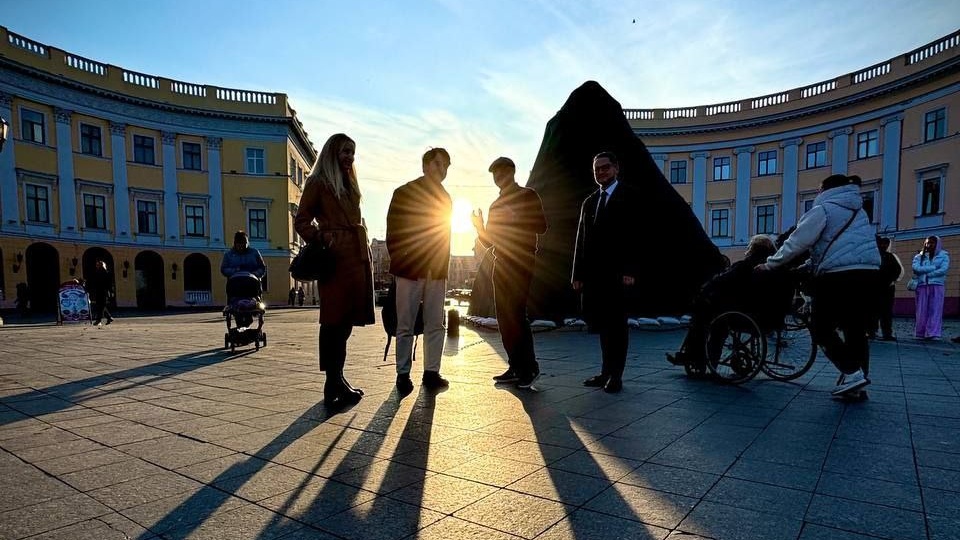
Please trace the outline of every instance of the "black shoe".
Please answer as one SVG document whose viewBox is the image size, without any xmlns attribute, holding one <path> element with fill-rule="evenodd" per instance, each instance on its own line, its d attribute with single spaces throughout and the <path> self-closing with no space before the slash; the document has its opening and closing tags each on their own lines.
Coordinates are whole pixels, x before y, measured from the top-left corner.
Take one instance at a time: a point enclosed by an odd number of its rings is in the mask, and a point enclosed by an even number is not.
<svg viewBox="0 0 960 540">
<path fill-rule="evenodd" d="M 587 379 L 583 383 L 583 385 L 589 387 L 601 388 L 607 383 L 608 377 L 602 374 L 600 375 L 596 375 Z"/>
<path fill-rule="evenodd" d="M 674 365 L 681 366 L 685 365 L 686 363 L 685 355 L 681 352 L 675 353 L 677 354 L 666 353 L 666 358 L 668 362 Z"/>
<path fill-rule="evenodd" d="M 424 371 L 422 382 L 423 386 L 431 390 L 445 389 L 445 388 L 449 387 L 449 382 L 440 375 L 439 372 L 433 371 Z"/>
<path fill-rule="evenodd" d="M 517 383 L 517 387 L 525 389 L 531 388 L 538 379 L 539 379 L 540 375 L 539 371 L 520 377 Z"/>
<path fill-rule="evenodd" d="M 507 383 L 519 381 L 520 377 L 513 369 L 507 369 L 504 373 L 494 376 L 493 379 L 496 383 Z"/>
<path fill-rule="evenodd" d="M 110 319 L 107 319 L 106 325 L 108 325 L 112 323 L 113 322 L 113 318 L 108 318 Z"/>
<path fill-rule="evenodd" d="M 604 392 L 609 393 L 619 393 L 622 389 L 622 380 L 619 378 L 615 378 L 611 377 L 603 387 Z"/>
<path fill-rule="evenodd" d="M 397 390 L 400 397 L 404 397 L 410 394 L 413 390 L 413 384 L 409 374 L 397 374 L 396 384 Z"/>
</svg>

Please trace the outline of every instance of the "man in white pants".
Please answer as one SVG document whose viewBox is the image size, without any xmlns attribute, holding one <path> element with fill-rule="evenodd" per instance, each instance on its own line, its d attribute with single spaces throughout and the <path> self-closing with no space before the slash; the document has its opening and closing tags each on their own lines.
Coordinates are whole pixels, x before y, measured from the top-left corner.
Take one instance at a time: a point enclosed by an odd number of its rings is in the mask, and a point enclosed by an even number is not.
<svg viewBox="0 0 960 540">
<path fill-rule="evenodd" d="M 414 390 L 411 376 L 414 327 L 419 306 L 423 302 L 424 339 L 424 369 L 422 383 L 428 389 L 434 390 L 447 387 L 450 383 L 439 374 L 444 340 L 444 301 L 450 254 L 450 219 L 452 208 L 451 198 L 442 185 L 450 165 L 450 156 L 444 148 L 431 148 L 422 157 L 423 176 L 407 183 L 395 190 L 388 210 L 386 242 L 390 260 L 390 272 L 396 279 L 397 336 L 396 349 L 397 389 L 402 398 Z"/>
</svg>

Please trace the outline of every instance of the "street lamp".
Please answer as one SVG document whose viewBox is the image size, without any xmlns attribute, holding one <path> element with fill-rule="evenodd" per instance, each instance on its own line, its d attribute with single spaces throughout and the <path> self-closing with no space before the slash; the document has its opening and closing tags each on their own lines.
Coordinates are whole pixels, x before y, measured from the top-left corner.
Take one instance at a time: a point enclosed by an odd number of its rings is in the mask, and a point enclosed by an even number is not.
<svg viewBox="0 0 960 540">
<path fill-rule="evenodd" d="M 0 117 L 0 150 L 1 152 L 6 141 L 8 136 L 8 132 L 9 126 L 7 122 L 4 118 Z"/>
</svg>

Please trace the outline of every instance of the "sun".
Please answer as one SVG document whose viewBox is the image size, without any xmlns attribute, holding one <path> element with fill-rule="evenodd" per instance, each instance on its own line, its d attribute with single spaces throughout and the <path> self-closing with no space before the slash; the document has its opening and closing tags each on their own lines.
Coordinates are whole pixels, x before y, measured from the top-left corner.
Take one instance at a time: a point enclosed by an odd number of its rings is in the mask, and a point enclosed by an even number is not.
<svg viewBox="0 0 960 540">
<path fill-rule="evenodd" d="M 465 255 L 472 255 L 476 238 L 476 233 L 472 223 L 471 216 L 473 209 L 472 204 L 466 199 L 459 198 L 454 201 L 452 210 L 451 223 L 451 253 L 458 256 Z"/>
</svg>

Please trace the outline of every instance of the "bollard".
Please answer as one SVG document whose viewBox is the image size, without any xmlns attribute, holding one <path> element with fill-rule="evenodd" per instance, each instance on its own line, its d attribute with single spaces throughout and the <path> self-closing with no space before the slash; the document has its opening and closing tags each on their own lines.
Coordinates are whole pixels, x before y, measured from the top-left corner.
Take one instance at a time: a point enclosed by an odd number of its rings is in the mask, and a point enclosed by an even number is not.
<svg viewBox="0 0 960 540">
<path fill-rule="evenodd" d="M 460 317 L 459 312 L 456 308 L 452 308 L 448 310 L 447 319 L 447 337 L 459 337 L 459 331 Z"/>
</svg>

